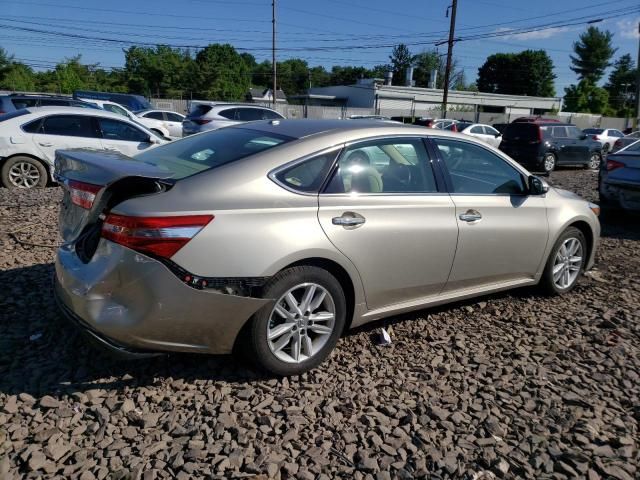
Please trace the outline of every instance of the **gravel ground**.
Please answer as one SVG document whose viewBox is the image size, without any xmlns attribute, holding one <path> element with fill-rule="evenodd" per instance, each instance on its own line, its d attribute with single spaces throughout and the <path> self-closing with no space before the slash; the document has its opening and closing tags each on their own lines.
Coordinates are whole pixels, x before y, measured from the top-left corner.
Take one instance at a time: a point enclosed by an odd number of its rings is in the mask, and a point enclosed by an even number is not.
<svg viewBox="0 0 640 480">
<path fill-rule="evenodd" d="M 639 478 L 640 366 L 640 225 L 637 218 L 605 217 L 596 271 L 564 298 L 544 298 L 531 288 L 420 312 L 361 328 L 340 341 L 335 354 L 320 368 L 303 376 L 286 379 L 267 378 L 228 358 L 182 355 L 130 362 L 117 361 L 95 349 L 57 314 L 50 290 L 55 229 L 60 189 L 15 193 L 0 189 L 0 479 L 52 477 L 90 479 L 219 478 L 376 479 L 403 478 Z M 596 174 L 581 169 L 555 172 L 550 181 L 597 201 Z M 381 325 L 392 325 L 393 345 L 378 347 L 373 339 Z"/>
</svg>

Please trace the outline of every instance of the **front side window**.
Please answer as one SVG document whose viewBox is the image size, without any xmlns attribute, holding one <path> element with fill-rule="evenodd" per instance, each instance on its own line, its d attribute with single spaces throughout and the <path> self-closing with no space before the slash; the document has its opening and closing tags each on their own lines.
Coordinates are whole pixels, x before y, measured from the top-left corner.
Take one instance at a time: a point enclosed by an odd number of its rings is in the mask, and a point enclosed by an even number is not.
<svg viewBox="0 0 640 480">
<path fill-rule="evenodd" d="M 525 194 L 527 190 L 524 176 L 516 169 L 503 159 L 486 149 L 471 143 L 447 139 L 434 139 L 449 173 L 452 185 L 452 193 L 469 195 L 478 194 L 512 194 L 516 195 Z"/>
<path fill-rule="evenodd" d="M 88 116 L 72 115 L 56 115 L 45 118 L 42 128 L 42 133 L 50 135 L 59 135 L 81 137 L 96 137 L 92 122 L 92 118 Z"/>
<path fill-rule="evenodd" d="M 497 136 L 500 135 L 500 132 L 492 127 L 488 126 L 484 126 L 484 131 L 485 129 L 486 134 L 491 135 Z"/>
<path fill-rule="evenodd" d="M 276 176 L 277 180 L 289 188 L 305 193 L 318 192 L 332 165 L 339 150 L 334 151 L 314 156 L 301 162 L 287 168 L 277 173 Z"/>
<path fill-rule="evenodd" d="M 262 119 L 268 120 L 273 119 L 282 119 L 282 116 L 276 112 L 268 110 L 267 111 L 266 109 L 262 111 Z"/>
<path fill-rule="evenodd" d="M 164 116 L 162 112 L 150 112 L 146 114 L 143 117 L 157 120 L 164 120 Z"/>
<path fill-rule="evenodd" d="M 344 151 L 339 160 L 338 165 L 326 189 L 326 193 L 429 193 L 437 191 L 435 179 L 427 153 L 422 140 L 418 138 L 402 139 L 392 138 L 371 141 L 350 146 Z"/>
<path fill-rule="evenodd" d="M 479 126 L 473 126 L 475 127 L 471 128 L 470 133 L 477 134 L 484 134 L 484 132 L 483 127 Z"/>
<path fill-rule="evenodd" d="M 553 127 L 552 130 L 552 134 L 553 138 L 567 138 L 568 136 L 567 130 L 566 127 Z"/>
<path fill-rule="evenodd" d="M 129 117 L 126 111 L 122 108 L 116 105 L 108 104 L 104 104 L 104 110 L 112 112 L 125 117 Z"/>
<path fill-rule="evenodd" d="M 139 142 L 149 142 L 149 134 L 127 123 L 117 120 L 105 118 L 100 118 L 98 119 L 103 138 L 109 140 L 113 140 Z"/>
<path fill-rule="evenodd" d="M 569 138 L 577 139 L 581 138 L 583 134 L 581 130 L 579 128 L 571 126 L 572 127 L 567 127 L 568 134 Z"/>
</svg>

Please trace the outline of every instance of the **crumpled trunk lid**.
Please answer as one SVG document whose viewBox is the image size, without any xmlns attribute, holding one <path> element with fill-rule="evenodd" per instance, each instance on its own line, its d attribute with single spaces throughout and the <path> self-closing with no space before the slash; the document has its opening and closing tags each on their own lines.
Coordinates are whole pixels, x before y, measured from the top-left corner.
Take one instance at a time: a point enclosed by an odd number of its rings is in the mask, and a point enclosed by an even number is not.
<svg viewBox="0 0 640 480">
<path fill-rule="evenodd" d="M 59 218 L 59 231 L 65 243 L 75 243 L 79 256 L 88 258 L 92 256 L 100 236 L 100 228 L 103 217 L 112 207 L 125 200 L 136 196 L 160 193 L 171 188 L 172 182 L 168 180 L 173 176 L 173 172 L 167 171 L 116 152 L 79 150 L 60 150 L 56 152 L 54 178 L 65 188 Z M 84 207 L 77 204 L 77 192 L 87 195 L 88 200 Z M 86 192 L 81 189 L 92 190 Z"/>
</svg>

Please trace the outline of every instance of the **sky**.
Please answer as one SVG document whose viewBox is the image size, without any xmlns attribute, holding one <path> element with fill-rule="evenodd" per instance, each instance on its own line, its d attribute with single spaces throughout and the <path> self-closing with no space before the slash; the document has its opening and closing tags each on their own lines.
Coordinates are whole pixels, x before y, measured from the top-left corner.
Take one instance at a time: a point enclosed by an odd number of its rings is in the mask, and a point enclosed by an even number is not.
<svg viewBox="0 0 640 480">
<path fill-rule="evenodd" d="M 49 68 L 65 58 L 81 53 L 83 63 L 97 63 L 106 68 L 122 67 L 124 63 L 123 49 L 131 45 L 125 42 L 197 46 L 212 43 L 229 43 L 254 55 L 258 61 L 271 58 L 271 0 L 109 0 L 1 0 L 0 45 L 20 60 L 39 70 Z M 278 60 L 296 57 L 306 59 L 310 66 L 322 65 L 328 68 L 335 64 L 371 67 L 388 62 L 392 44 L 406 42 L 413 54 L 437 48 L 439 53 L 446 54 L 446 45 L 433 46 L 448 37 L 449 19 L 445 15 L 451 0 L 276 0 Z M 620 0 L 608 3 L 592 0 L 459 0 L 456 24 L 456 37 L 462 39 L 454 45 L 454 55 L 468 82 L 476 79 L 478 69 L 489 55 L 501 52 L 517 52 L 527 49 L 544 49 L 555 62 L 556 94 L 563 95 L 565 87 L 576 82 L 575 74 L 569 69 L 573 43 L 587 27 L 585 21 L 604 18 L 597 26 L 612 31 L 616 57 L 628 53 L 637 61 L 639 9 L 638 0 Z M 514 34 L 511 30 L 552 24 L 559 25 L 551 29 Z M 77 36 L 68 37 L 47 33 L 54 31 Z M 479 33 L 499 36 L 473 39 Z"/>
</svg>

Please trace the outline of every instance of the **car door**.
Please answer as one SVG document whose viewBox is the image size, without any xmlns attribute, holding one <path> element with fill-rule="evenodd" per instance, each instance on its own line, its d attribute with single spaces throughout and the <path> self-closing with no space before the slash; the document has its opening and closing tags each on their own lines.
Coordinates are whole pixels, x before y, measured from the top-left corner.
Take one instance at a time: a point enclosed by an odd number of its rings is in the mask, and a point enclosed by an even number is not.
<svg viewBox="0 0 640 480">
<path fill-rule="evenodd" d="M 572 163 L 582 163 L 580 164 L 588 163 L 591 152 L 592 141 L 582 133 L 580 129 L 574 126 L 566 126 L 568 137 L 573 140 L 572 148 L 571 152 L 572 156 Z"/>
<path fill-rule="evenodd" d="M 458 230 L 454 215 L 454 206 L 450 197 L 438 187 L 433 169 L 422 139 L 414 137 L 391 137 L 353 143 L 344 149 L 325 189 L 319 196 L 319 221 L 324 231 L 335 247 L 351 260 L 359 272 L 365 289 L 367 308 L 373 309 L 408 301 L 438 296 L 446 283 L 455 252 Z"/>
<path fill-rule="evenodd" d="M 91 116 L 85 115 L 51 115 L 43 118 L 38 130 L 32 135 L 36 146 L 42 154 L 44 159 L 53 164 L 55 156 L 55 151 L 59 149 L 82 148 L 88 148 L 101 149 L 101 143 Z"/>
<path fill-rule="evenodd" d="M 101 117 L 97 117 L 99 128 L 101 135 L 101 142 L 104 149 L 117 151 L 128 156 L 132 156 L 145 150 L 154 145 L 150 141 L 150 134 L 147 132 L 127 122 L 109 118 Z"/>
<path fill-rule="evenodd" d="M 499 131 L 485 124 L 483 127 L 487 139 L 487 143 L 497 148 L 498 148 L 502 140 L 502 137 Z"/>
<path fill-rule="evenodd" d="M 170 112 L 163 112 L 165 118 L 166 126 L 169 132 L 170 136 L 175 137 L 182 137 L 182 122 L 184 117 L 176 113 Z"/>
<path fill-rule="evenodd" d="M 533 279 L 540 266 L 548 239 L 548 225 L 544 196 L 528 196 L 527 179 L 523 173 L 504 159 L 482 146 L 463 140 L 443 138 L 436 138 L 434 142 L 442 159 L 459 229 L 456 255 L 445 291 L 450 292 L 473 289 L 482 289 L 487 286 Z"/>
<path fill-rule="evenodd" d="M 554 126 L 550 128 L 558 164 L 565 164 L 574 162 L 575 155 L 573 150 L 574 142 L 568 135 L 567 128 L 564 126 Z"/>
</svg>

